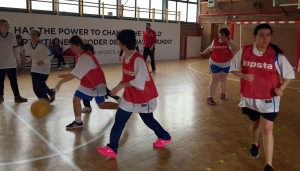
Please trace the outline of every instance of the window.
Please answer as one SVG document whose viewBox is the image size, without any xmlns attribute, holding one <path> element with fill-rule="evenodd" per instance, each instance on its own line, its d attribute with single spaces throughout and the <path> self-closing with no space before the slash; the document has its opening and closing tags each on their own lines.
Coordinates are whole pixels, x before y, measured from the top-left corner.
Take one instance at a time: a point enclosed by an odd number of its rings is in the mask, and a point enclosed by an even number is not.
<svg viewBox="0 0 300 171">
<path fill-rule="evenodd" d="M 140 16 L 140 18 L 145 18 L 149 19 L 149 13 L 150 15 L 149 10 L 152 10 L 148 8 L 150 7 L 149 0 L 142 0 L 137 1 L 137 7 L 138 5 L 141 9 Z M 151 17 L 152 19 L 152 16 Z"/>
<path fill-rule="evenodd" d="M 197 20 L 197 15 L 198 3 L 197 5 L 198 0 L 168 0 L 168 9 L 169 11 L 173 11 L 180 12 L 180 21 L 187 22 L 196 22 Z M 175 12 L 169 12 L 168 19 L 171 20 L 175 20 L 177 21 L 179 19 L 177 14 L 177 12 L 175 16 L 173 13 Z"/>
<path fill-rule="evenodd" d="M 62 12 L 78 13 L 79 13 L 79 0 L 59 0 L 59 11 Z"/>
<path fill-rule="evenodd" d="M 99 15 L 99 0 L 83 0 L 83 13 L 86 14 L 90 14 Z"/>
<path fill-rule="evenodd" d="M 42 10 L 49 11 L 53 11 L 53 4 L 52 2 L 54 1 L 50 0 L 44 0 L 42 1 L 32 1 L 32 9 L 35 10 Z"/>
<path fill-rule="evenodd" d="M 27 0 L 0 0 L 0 7 L 14 8 L 18 8 L 25 9 L 27 8 L 26 1 Z"/>
<path fill-rule="evenodd" d="M 162 18 L 162 11 L 163 7 L 162 9 L 163 0 L 151 0 L 151 9 L 154 8 L 155 8 L 155 19 L 161 20 Z M 152 16 L 151 17 L 152 19 Z"/>
<path fill-rule="evenodd" d="M 176 12 L 176 2 L 172 1 L 169 1 L 168 4 L 168 20 L 171 20 L 175 21 L 176 19 L 176 13 L 173 12 Z"/>
<path fill-rule="evenodd" d="M 135 0 L 122 0 L 122 4 L 124 5 L 123 16 L 126 17 L 130 17 L 134 18 L 135 16 Z"/>
<path fill-rule="evenodd" d="M 117 15 L 116 11 L 117 13 L 117 5 L 116 7 L 117 3 L 117 0 L 100 0 L 101 4 L 102 7 L 102 3 L 106 4 L 103 6 L 105 7 L 104 10 L 104 15 L 112 16 L 116 16 Z M 102 9 L 100 10 L 102 11 Z M 102 12 L 100 13 L 102 14 Z"/>
<path fill-rule="evenodd" d="M 188 4 L 188 12 L 187 16 L 188 14 L 187 18 L 187 22 L 195 22 L 196 24 L 197 20 L 197 4 Z"/>
<path fill-rule="evenodd" d="M 180 17 L 180 21 L 182 21 L 186 22 L 187 10 L 187 3 L 183 3 L 179 2 L 177 4 L 177 12 L 180 12 Z M 179 16 L 177 15 L 177 21 L 179 18 L 178 19 Z"/>
</svg>

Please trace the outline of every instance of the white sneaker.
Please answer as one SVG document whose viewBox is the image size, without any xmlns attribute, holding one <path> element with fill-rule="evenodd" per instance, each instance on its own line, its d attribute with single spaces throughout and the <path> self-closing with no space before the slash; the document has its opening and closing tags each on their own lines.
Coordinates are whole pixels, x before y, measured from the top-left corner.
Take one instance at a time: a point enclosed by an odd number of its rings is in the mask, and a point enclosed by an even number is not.
<svg viewBox="0 0 300 171">
<path fill-rule="evenodd" d="M 82 109 L 82 113 L 91 113 L 92 112 L 92 108 L 90 107 L 85 107 Z"/>
<path fill-rule="evenodd" d="M 66 65 L 62 65 L 63 68 L 70 68 L 70 67 L 67 63 Z"/>
<path fill-rule="evenodd" d="M 62 67 L 58 67 L 57 69 L 58 71 L 62 71 L 64 69 Z"/>
</svg>

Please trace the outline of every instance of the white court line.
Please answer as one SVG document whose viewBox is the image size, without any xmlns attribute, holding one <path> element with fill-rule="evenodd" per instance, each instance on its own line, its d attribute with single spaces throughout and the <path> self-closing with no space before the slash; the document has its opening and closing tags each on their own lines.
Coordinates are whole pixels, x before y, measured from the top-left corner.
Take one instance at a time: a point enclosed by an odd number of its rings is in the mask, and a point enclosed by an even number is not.
<svg viewBox="0 0 300 171">
<path fill-rule="evenodd" d="M 200 74 L 209 76 L 211 74 L 204 73 L 200 71 L 198 71 L 192 68 L 192 65 L 203 62 L 208 62 L 208 60 L 204 60 L 200 61 L 194 62 L 188 65 L 189 69 L 195 72 Z M 241 79 L 237 79 L 227 78 L 227 80 L 229 80 L 239 82 L 240 80 Z M 291 89 L 300 90 L 300 88 L 294 87 L 285 87 Z M 295 82 L 300 81 L 300 80 L 291 80 L 291 82 Z"/>
<path fill-rule="evenodd" d="M 85 146 L 86 146 L 91 143 L 102 137 L 104 134 L 104 132 L 103 132 L 97 136 L 90 140 L 72 148 L 67 149 L 63 151 L 61 151 L 55 146 L 45 138 L 35 129 L 29 124 L 21 117 L 10 107 L 6 104 L 7 103 L 2 102 L 6 108 L 18 118 L 22 123 L 26 125 L 26 127 L 30 129 L 36 135 L 46 144 L 54 151 L 57 153 L 49 155 L 30 159 L 16 161 L 10 162 L 0 163 L 0 166 L 5 166 L 19 164 L 28 163 L 34 161 L 51 158 L 54 157 L 59 156 L 63 158 L 73 169 L 77 171 L 81 171 L 81 169 L 70 160 L 65 155 L 64 153 L 68 153 L 72 151 L 74 151 Z M 109 123 L 113 122 L 111 118 Z M 109 112 L 111 114 L 112 114 L 110 110 Z"/>
</svg>

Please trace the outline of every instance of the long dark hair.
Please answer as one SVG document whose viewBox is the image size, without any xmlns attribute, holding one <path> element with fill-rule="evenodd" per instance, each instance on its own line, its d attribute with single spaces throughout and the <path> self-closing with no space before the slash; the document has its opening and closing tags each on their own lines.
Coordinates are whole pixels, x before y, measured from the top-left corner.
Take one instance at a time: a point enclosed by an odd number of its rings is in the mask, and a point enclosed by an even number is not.
<svg viewBox="0 0 300 171">
<path fill-rule="evenodd" d="M 260 24 L 256 26 L 253 32 L 253 35 L 256 36 L 257 36 L 259 30 L 262 29 L 269 29 L 271 33 L 271 35 L 273 35 L 273 31 L 272 27 L 268 24 L 263 23 L 265 24 Z M 269 43 L 269 45 L 277 52 L 275 53 L 279 53 L 283 54 L 283 51 L 276 45 L 272 43 Z"/>
</svg>

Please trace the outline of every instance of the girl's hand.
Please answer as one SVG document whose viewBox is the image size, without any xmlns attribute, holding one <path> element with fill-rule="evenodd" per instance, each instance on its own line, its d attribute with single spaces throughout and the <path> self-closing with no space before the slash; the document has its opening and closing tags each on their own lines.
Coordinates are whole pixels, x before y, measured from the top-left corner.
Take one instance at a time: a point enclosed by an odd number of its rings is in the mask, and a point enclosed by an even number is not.
<svg viewBox="0 0 300 171">
<path fill-rule="evenodd" d="M 283 95 L 283 90 L 282 90 L 279 88 L 275 88 L 275 91 L 276 95 L 281 96 Z"/>
<path fill-rule="evenodd" d="M 244 74 L 242 75 L 242 79 L 243 79 L 247 81 L 252 82 L 254 79 L 254 75 L 252 74 Z"/>
<path fill-rule="evenodd" d="M 119 84 L 119 85 L 112 89 L 110 93 L 111 96 L 116 96 L 119 91 L 123 88 L 122 85 L 123 84 Z"/>
</svg>

